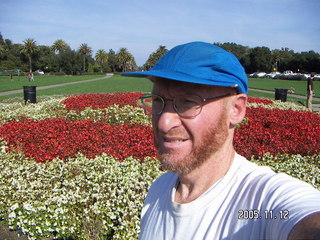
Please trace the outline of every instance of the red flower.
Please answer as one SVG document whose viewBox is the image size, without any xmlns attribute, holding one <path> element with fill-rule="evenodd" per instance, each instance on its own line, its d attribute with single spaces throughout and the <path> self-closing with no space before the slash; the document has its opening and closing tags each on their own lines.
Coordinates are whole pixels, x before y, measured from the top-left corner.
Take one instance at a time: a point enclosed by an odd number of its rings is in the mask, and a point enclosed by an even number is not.
<svg viewBox="0 0 320 240">
<path fill-rule="evenodd" d="M 258 156 L 268 152 L 274 155 L 283 153 L 292 154 L 300 154 L 304 156 L 309 155 L 318 154 L 320 150 L 320 115 L 308 111 L 302 112 L 290 110 L 286 110 L 274 109 L 272 110 L 260 107 L 261 108 L 247 108 L 247 116 L 249 120 L 247 124 L 243 124 L 235 131 L 235 146 L 237 151 L 241 154 L 247 157 L 251 157 L 253 155 Z"/>
<path fill-rule="evenodd" d="M 156 153 L 153 143 L 152 131 L 151 127 L 140 124 L 129 124 L 113 126 L 101 121 L 96 122 L 89 120 L 73 122 L 61 119 L 48 119 L 39 121 L 28 120 L 23 122 L 16 122 L 16 121 L 5 123 L 0 129 L 0 137 L 6 140 L 11 149 L 22 151 L 25 156 L 32 158 L 39 162 L 44 162 L 58 157 L 65 160 L 65 159 L 76 156 L 78 153 L 82 153 L 86 156 L 92 158 L 105 152 L 110 155 L 122 160 L 130 156 L 143 160 L 146 156 L 155 157 Z"/>
<path fill-rule="evenodd" d="M 81 111 L 85 109 L 86 107 L 90 107 L 94 109 L 108 108 L 110 106 L 114 104 L 118 104 L 121 108 L 122 107 L 126 105 L 137 106 L 137 102 L 142 93 L 107 93 L 103 94 L 89 94 L 74 96 L 68 98 L 63 101 L 62 100 L 62 104 L 66 105 L 66 109 L 69 110 L 74 110 Z"/>
<path fill-rule="evenodd" d="M 121 161 L 130 156 L 143 160 L 146 156 L 155 157 L 156 151 L 153 145 L 152 127 L 140 124 L 129 124 L 111 125 L 102 121 L 84 120 L 75 122 L 58 118 L 37 121 L 24 118 L 20 121 L 14 121 L 3 124 L 0 128 L 0 137 L 8 143 L 7 151 L 22 151 L 28 158 L 32 158 L 39 162 L 44 162 L 58 157 L 62 159 L 74 157 L 79 153 L 91 158 L 106 153 L 117 158 Z M 310 112 L 288 110 L 259 108 L 247 108 L 247 123 L 242 124 L 236 130 L 234 139 L 236 151 L 245 157 L 258 156 L 268 152 L 274 155 L 285 153 L 307 155 L 319 154 L 320 148 L 320 115 Z M 96 108 L 105 108 L 113 104 L 125 105 L 129 104 L 134 106 L 141 93 L 117 93 L 113 94 L 92 94 L 70 97 L 63 102 L 68 108 L 80 110 L 90 106 Z M 250 99 L 253 101 L 268 104 L 268 100 Z"/>
</svg>

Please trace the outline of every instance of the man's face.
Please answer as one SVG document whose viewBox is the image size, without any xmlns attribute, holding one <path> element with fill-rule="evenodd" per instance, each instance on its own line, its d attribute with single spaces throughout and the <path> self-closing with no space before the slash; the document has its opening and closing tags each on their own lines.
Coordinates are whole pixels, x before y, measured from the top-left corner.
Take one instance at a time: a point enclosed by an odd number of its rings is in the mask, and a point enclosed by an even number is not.
<svg viewBox="0 0 320 240">
<path fill-rule="evenodd" d="M 165 170 L 172 171 L 182 175 L 190 172 L 204 163 L 216 152 L 221 149 L 228 137 L 229 125 L 226 108 L 226 99 L 220 99 L 206 104 L 202 106 L 202 110 L 200 114 L 194 118 L 182 118 L 175 112 L 172 105 L 172 101 L 168 101 L 162 114 L 160 115 L 154 115 L 152 121 L 154 130 L 155 144 L 158 149 L 160 162 Z M 167 99 L 173 99 L 176 95 L 195 94 L 203 98 L 214 97 L 228 93 L 227 88 L 217 87 L 212 87 L 161 79 L 154 81 L 153 93 Z"/>
</svg>

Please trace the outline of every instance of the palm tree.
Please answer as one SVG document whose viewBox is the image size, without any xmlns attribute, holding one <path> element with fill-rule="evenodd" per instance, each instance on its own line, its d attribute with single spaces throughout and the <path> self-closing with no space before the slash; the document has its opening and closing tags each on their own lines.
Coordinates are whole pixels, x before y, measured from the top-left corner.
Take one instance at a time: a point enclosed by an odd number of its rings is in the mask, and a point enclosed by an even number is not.
<svg viewBox="0 0 320 240">
<path fill-rule="evenodd" d="M 116 56 L 117 61 L 120 66 L 121 67 L 123 72 L 128 72 L 126 71 L 133 70 L 136 66 L 136 64 L 133 56 L 128 52 L 126 48 L 121 48 L 119 52 Z"/>
<path fill-rule="evenodd" d="M 69 45 L 61 39 L 59 39 L 55 41 L 51 47 L 52 51 L 56 54 L 58 53 L 60 54 L 62 50 L 68 49 Z M 60 63 L 58 63 L 59 65 L 59 72 L 62 72 L 62 67 Z"/>
<path fill-rule="evenodd" d="M 59 39 L 55 41 L 51 47 L 52 50 L 56 53 L 60 53 L 60 52 L 68 47 L 68 44 L 61 39 Z"/>
<path fill-rule="evenodd" d="M 102 74 L 103 71 L 103 64 L 108 61 L 108 56 L 106 52 L 104 51 L 106 50 L 100 49 L 99 49 L 96 54 L 95 56 L 96 60 L 99 64 L 100 66 L 100 70 Z"/>
<path fill-rule="evenodd" d="M 85 71 L 85 65 L 86 65 L 85 63 L 87 55 L 91 54 L 92 52 L 91 48 L 85 43 L 81 44 L 81 45 L 79 49 L 80 54 L 84 55 L 83 56 L 83 71 Z"/>
<path fill-rule="evenodd" d="M 28 57 L 29 61 L 29 71 L 32 72 L 32 55 L 37 51 L 37 47 L 35 39 L 29 38 L 23 41 L 24 45 L 22 47 L 20 52 L 24 54 Z"/>
</svg>

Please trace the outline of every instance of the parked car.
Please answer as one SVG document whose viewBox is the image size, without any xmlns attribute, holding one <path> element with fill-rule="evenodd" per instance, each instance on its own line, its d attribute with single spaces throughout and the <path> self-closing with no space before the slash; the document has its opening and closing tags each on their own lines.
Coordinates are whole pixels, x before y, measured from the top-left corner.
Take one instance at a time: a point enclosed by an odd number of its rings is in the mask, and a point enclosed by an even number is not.
<svg viewBox="0 0 320 240">
<path fill-rule="evenodd" d="M 266 73 L 264 72 L 259 72 L 258 74 L 257 72 L 257 77 L 260 78 L 264 78 L 266 75 Z"/>
<path fill-rule="evenodd" d="M 273 72 L 266 74 L 267 79 L 268 78 L 273 78 L 271 79 L 277 78 L 280 74 L 280 72 Z"/>
<path fill-rule="evenodd" d="M 37 75 L 44 75 L 44 72 L 41 70 L 36 70 L 35 73 Z"/>
<path fill-rule="evenodd" d="M 282 73 L 285 75 L 293 75 L 294 74 L 293 71 L 289 70 L 287 70 Z"/>
<path fill-rule="evenodd" d="M 250 73 L 249 77 L 256 78 L 263 78 L 267 75 L 266 74 L 265 72 L 255 72 L 251 74 Z"/>
</svg>

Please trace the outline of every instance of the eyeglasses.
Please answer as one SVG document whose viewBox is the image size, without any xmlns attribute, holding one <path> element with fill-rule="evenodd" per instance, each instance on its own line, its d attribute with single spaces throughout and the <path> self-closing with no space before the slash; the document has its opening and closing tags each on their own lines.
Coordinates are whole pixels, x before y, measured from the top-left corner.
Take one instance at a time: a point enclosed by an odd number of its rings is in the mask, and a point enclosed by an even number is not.
<svg viewBox="0 0 320 240">
<path fill-rule="evenodd" d="M 177 112 L 180 117 L 187 118 L 193 118 L 200 114 L 202 107 L 205 103 L 219 99 L 225 97 L 233 95 L 231 94 L 226 94 L 209 98 L 203 98 L 197 95 L 184 95 L 178 96 L 173 99 L 166 99 L 160 96 L 153 94 L 145 94 L 140 97 L 141 104 L 146 114 L 161 115 L 166 105 L 166 102 L 171 101 L 173 102 L 173 109 Z"/>
</svg>

